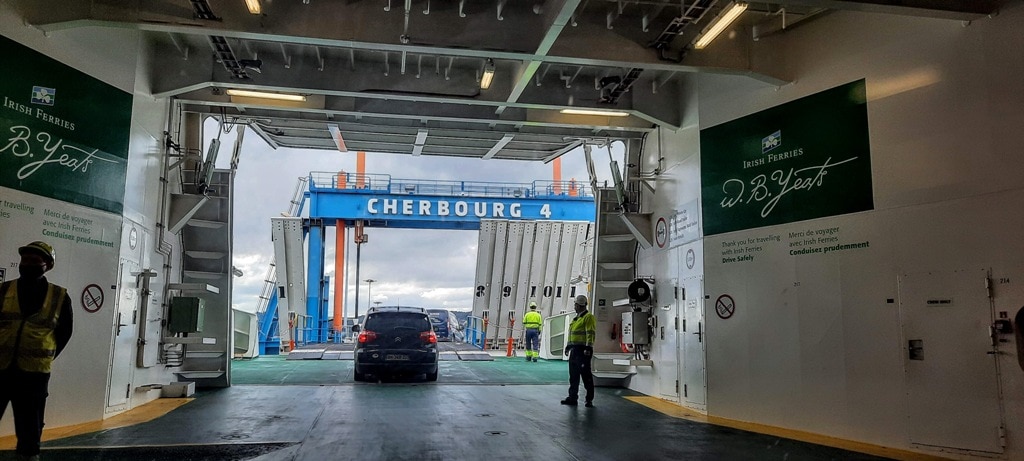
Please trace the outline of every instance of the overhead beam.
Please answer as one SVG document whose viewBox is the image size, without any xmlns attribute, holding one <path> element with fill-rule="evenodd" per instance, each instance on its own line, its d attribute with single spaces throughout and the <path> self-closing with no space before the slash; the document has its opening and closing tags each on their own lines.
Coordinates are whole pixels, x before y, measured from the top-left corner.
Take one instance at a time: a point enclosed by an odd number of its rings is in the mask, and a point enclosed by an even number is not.
<svg viewBox="0 0 1024 461">
<path fill-rule="evenodd" d="M 327 115 L 400 120 L 420 122 L 425 119 L 429 121 L 480 124 L 484 126 L 495 124 L 504 126 L 526 124 L 530 126 L 541 127 L 591 130 L 595 129 L 626 133 L 633 132 L 649 132 L 655 128 L 650 123 L 639 120 L 633 121 L 628 125 L 617 125 L 586 123 L 580 123 L 578 118 L 565 117 L 554 120 L 532 120 L 528 121 L 500 119 L 485 119 L 469 117 L 439 116 L 430 116 L 418 114 L 401 114 L 360 110 L 356 111 L 323 110 L 311 111 L 307 109 L 262 106 L 247 104 L 227 104 L 183 98 L 178 98 L 186 112 L 192 112 L 213 115 L 220 115 L 223 108 L 228 116 L 253 119 L 290 117 L 301 120 L 304 115 L 314 113 L 320 115 L 325 119 Z M 631 118 L 623 117 L 613 121 L 620 123 Z"/>
<path fill-rule="evenodd" d="M 547 29 L 534 55 L 542 57 L 547 55 L 564 28 L 571 20 L 581 0 L 562 0 L 562 4 L 553 8 L 556 14 Z M 523 69 L 508 96 L 507 102 L 512 103 L 516 102 L 528 86 L 532 84 L 532 80 L 544 60 L 530 60 Z M 501 115 L 507 106 L 499 106 L 495 114 Z"/>
<path fill-rule="evenodd" d="M 291 36 L 216 28 L 217 24 L 206 24 L 202 27 L 196 25 L 180 24 L 134 23 L 110 20 L 104 21 L 88 19 L 60 23 L 32 24 L 45 32 L 51 32 L 86 27 L 102 27 L 125 28 L 147 31 L 206 37 L 212 35 L 235 39 L 325 47 L 374 51 L 402 52 L 449 57 L 519 61 L 526 63 L 537 61 L 544 63 L 594 67 L 625 68 L 639 67 L 648 70 L 659 70 L 683 72 L 697 72 L 747 76 L 769 83 L 780 85 L 788 83 L 785 79 L 753 73 L 748 69 L 733 69 L 722 67 L 691 66 L 660 60 L 653 49 L 648 52 L 630 54 L 629 60 L 617 59 L 603 59 L 598 57 L 562 55 L 544 55 L 504 50 L 493 50 L 371 42 L 324 38 Z"/>
<path fill-rule="evenodd" d="M 996 0 L 839 0 L 758 0 L 758 3 L 785 5 L 795 5 L 819 8 L 922 17 L 955 20 L 975 20 L 996 13 L 1003 2 Z"/>
<path fill-rule="evenodd" d="M 513 140 L 514 136 L 513 134 L 505 134 L 502 138 L 495 143 L 486 153 L 486 154 L 481 158 L 485 160 L 493 158 L 496 154 L 502 150 L 507 144 Z"/>
</svg>

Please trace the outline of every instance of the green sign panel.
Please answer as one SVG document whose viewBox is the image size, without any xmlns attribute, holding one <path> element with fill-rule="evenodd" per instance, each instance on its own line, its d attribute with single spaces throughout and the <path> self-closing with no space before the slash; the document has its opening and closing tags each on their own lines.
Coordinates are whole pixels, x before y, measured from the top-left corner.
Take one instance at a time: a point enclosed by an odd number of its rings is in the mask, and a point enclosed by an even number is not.
<svg viewBox="0 0 1024 461">
<path fill-rule="evenodd" d="M 122 91 L 4 37 L 0 36 L 0 95 L 0 185 L 34 194 L 120 214 L 123 209 L 132 103 L 132 95 Z"/>
<path fill-rule="evenodd" d="M 873 209 L 873 203 L 865 83 L 860 80 L 700 131 L 703 223 L 705 235 L 709 235 Z"/>
</svg>

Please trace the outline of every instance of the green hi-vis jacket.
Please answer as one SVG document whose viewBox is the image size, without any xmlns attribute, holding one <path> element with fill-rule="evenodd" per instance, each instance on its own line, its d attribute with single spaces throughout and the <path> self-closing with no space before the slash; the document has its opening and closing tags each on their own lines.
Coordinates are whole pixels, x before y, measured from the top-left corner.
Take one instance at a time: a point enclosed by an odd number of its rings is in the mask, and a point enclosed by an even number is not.
<svg viewBox="0 0 1024 461">
<path fill-rule="evenodd" d="M 6 369 L 15 361 L 18 368 L 24 371 L 49 373 L 56 354 L 57 344 L 55 331 L 66 292 L 65 288 L 49 283 L 43 305 L 39 311 L 27 317 L 23 316 L 19 303 L 17 283 L 7 281 L 5 293 L 0 310 L 0 370 Z"/>
<path fill-rule="evenodd" d="M 536 329 L 540 330 L 542 327 L 543 319 L 540 313 L 532 310 L 525 313 L 523 320 L 523 327 L 526 329 Z"/>
<path fill-rule="evenodd" d="M 584 311 L 583 313 L 576 316 L 572 321 L 570 325 L 568 341 L 568 346 L 585 346 L 592 347 L 595 341 L 596 331 L 596 317 L 588 311 Z"/>
</svg>

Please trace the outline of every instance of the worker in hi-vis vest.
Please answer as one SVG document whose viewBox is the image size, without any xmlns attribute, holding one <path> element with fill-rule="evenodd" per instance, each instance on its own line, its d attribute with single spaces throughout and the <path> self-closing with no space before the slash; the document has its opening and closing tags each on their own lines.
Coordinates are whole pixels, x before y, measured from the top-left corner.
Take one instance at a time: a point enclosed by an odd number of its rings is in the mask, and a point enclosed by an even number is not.
<svg viewBox="0 0 1024 461">
<path fill-rule="evenodd" d="M 0 419 L 11 402 L 17 441 L 16 452 L 19 459 L 39 460 L 41 434 L 44 423 L 44 414 L 52 363 L 68 343 L 72 334 L 72 305 L 66 289 L 48 282 L 43 274 L 54 267 L 55 257 L 52 247 L 45 242 L 35 241 L 19 248 L 20 259 L 18 279 L 0 284 Z"/>
<path fill-rule="evenodd" d="M 595 392 L 591 364 L 596 333 L 596 318 L 587 310 L 588 300 L 585 295 L 578 295 L 574 301 L 576 314 L 570 325 L 567 345 L 564 353 L 569 356 L 569 374 L 570 384 L 568 397 L 559 403 L 574 406 L 578 404 L 578 389 L 581 378 L 586 391 L 585 407 L 593 407 L 593 400 Z"/>
<path fill-rule="evenodd" d="M 525 330 L 526 361 L 538 362 L 539 353 L 540 335 L 543 323 L 543 319 L 541 315 L 537 310 L 536 302 L 530 301 L 529 309 L 525 314 L 523 320 L 523 326 Z"/>
</svg>

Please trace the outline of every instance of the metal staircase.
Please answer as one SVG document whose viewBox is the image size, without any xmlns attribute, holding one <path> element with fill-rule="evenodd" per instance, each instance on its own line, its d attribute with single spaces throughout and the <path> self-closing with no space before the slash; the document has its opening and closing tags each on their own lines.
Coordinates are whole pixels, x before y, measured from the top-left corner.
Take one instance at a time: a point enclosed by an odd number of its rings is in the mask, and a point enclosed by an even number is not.
<svg viewBox="0 0 1024 461">
<path fill-rule="evenodd" d="M 638 247 L 650 247 L 650 214 L 637 212 L 634 201 L 630 201 L 625 190 L 611 187 L 597 189 L 596 241 L 594 247 L 593 298 L 597 300 L 610 300 L 608 305 L 594 308 L 606 310 L 605 314 L 615 318 L 630 307 L 619 307 L 622 300 L 628 300 L 627 288 L 637 278 L 635 259 Z M 636 365 L 649 365 L 649 361 L 632 360 L 634 353 L 617 350 L 613 352 L 595 352 L 592 367 L 595 380 L 603 385 L 626 387 L 629 378 L 636 373 Z"/>
<path fill-rule="evenodd" d="M 199 332 L 170 334 L 163 338 L 165 356 L 174 358 L 174 364 L 181 367 L 176 373 L 182 381 L 194 381 L 197 387 L 227 387 L 230 383 L 230 363 L 233 353 L 233 323 L 231 307 L 232 269 L 232 200 L 234 170 L 214 170 L 208 183 L 204 183 L 203 193 L 199 189 L 200 179 L 195 171 L 185 171 L 184 176 L 185 185 L 183 194 L 172 194 L 170 203 L 171 233 L 180 233 L 182 244 L 182 283 L 170 285 L 169 289 L 177 291 L 174 297 L 198 297 L 205 303 L 198 316 Z"/>
</svg>

